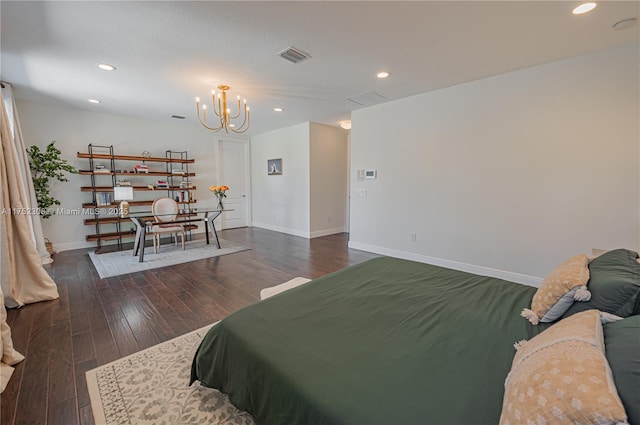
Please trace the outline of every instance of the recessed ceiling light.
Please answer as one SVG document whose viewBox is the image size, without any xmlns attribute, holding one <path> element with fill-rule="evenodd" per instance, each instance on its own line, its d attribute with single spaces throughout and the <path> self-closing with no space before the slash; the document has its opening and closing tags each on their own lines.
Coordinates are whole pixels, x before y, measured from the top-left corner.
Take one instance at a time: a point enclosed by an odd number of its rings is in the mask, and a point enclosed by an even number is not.
<svg viewBox="0 0 640 425">
<path fill-rule="evenodd" d="M 382 71 L 377 74 L 377 78 L 382 79 L 386 78 L 390 76 L 390 73 L 386 71 Z"/>
<path fill-rule="evenodd" d="M 88 99 L 88 102 L 95 104 L 97 104 L 101 103 L 101 101 L 96 99 Z"/>
<path fill-rule="evenodd" d="M 97 66 L 99 68 L 106 71 L 113 71 L 117 69 L 116 67 L 110 64 L 102 63 L 98 63 Z"/>
<path fill-rule="evenodd" d="M 283 112 L 284 109 L 280 107 L 276 107 L 272 109 L 274 110 L 272 111 L 279 112 Z"/>
<path fill-rule="evenodd" d="M 594 2 L 587 2 L 589 3 L 584 3 L 574 9 L 572 13 L 577 15 L 586 13 L 591 11 L 596 7 L 596 3 Z"/>
</svg>

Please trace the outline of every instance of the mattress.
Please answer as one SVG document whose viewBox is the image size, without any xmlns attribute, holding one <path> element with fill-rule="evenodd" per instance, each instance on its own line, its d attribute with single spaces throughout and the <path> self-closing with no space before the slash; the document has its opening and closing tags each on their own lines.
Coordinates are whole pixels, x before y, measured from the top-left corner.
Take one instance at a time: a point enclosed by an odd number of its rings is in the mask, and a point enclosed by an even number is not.
<svg viewBox="0 0 640 425">
<path fill-rule="evenodd" d="M 546 326 L 533 326 L 520 317 L 520 311 L 529 306 L 536 289 L 507 281 L 395 258 L 380 257 L 325 276 L 240 310 L 226 318 L 209 331 L 195 354 L 190 379 L 226 393 L 237 407 L 251 413 L 259 424 L 488 424 L 495 425 L 499 420 L 505 380 L 515 353 L 513 343 L 539 334 Z"/>
</svg>

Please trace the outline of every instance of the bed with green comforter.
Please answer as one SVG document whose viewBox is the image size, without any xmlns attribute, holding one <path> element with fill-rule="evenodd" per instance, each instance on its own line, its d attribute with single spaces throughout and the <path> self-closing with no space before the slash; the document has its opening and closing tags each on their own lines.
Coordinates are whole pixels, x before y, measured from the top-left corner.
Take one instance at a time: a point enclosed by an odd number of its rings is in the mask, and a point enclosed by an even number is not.
<svg viewBox="0 0 640 425">
<path fill-rule="evenodd" d="M 519 315 L 530 304 L 536 288 L 496 279 L 400 259 L 381 257 L 338 271 L 245 308 L 229 316 L 211 329 L 199 347 L 192 364 L 191 380 L 226 393 L 237 407 L 251 413 L 259 424 L 357 424 L 361 425 L 446 424 L 498 424 L 506 379 L 515 353 L 513 343 L 536 336 L 546 325 L 533 326 Z"/>
</svg>

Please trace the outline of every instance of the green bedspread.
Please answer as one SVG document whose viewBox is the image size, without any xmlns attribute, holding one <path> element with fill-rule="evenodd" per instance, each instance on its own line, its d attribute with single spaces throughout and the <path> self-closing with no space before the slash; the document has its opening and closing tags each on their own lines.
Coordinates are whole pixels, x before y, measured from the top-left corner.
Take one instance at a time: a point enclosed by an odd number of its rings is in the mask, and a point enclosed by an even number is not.
<svg viewBox="0 0 640 425">
<path fill-rule="evenodd" d="M 199 347 L 193 362 L 191 379 L 228 394 L 236 406 L 251 413 L 259 424 L 275 425 L 348 424 L 374 425 L 433 424 L 497 424 L 500 415 L 505 379 L 515 352 L 512 344 L 522 339 L 529 339 L 547 326 L 533 326 L 520 316 L 520 311 L 530 305 L 535 288 L 501 280 L 395 258 L 381 257 L 331 274 L 236 312 L 212 328 Z"/>
</svg>

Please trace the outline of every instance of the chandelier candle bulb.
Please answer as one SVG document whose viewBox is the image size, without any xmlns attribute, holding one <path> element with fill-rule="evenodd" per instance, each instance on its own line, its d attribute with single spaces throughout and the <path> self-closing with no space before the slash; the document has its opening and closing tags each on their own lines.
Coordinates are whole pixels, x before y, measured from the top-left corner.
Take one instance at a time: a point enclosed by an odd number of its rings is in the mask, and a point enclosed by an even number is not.
<svg viewBox="0 0 640 425">
<path fill-rule="evenodd" d="M 219 94 L 217 92 L 217 103 L 215 90 L 211 90 L 212 98 L 213 111 L 219 122 L 219 126 L 210 126 L 207 122 L 206 105 L 202 105 L 202 116 L 200 113 L 200 105 L 199 98 L 196 98 L 196 106 L 198 119 L 203 126 L 208 129 L 216 132 L 224 129 L 228 135 L 229 131 L 235 133 L 244 133 L 250 126 L 250 114 L 246 99 L 241 103 L 241 96 L 237 94 L 237 113 L 232 114 L 231 109 L 227 103 L 227 92 L 231 88 L 226 85 L 218 85 Z M 242 124 L 233 124 L 231 121 L 242 116 Z"/>
</svg>

